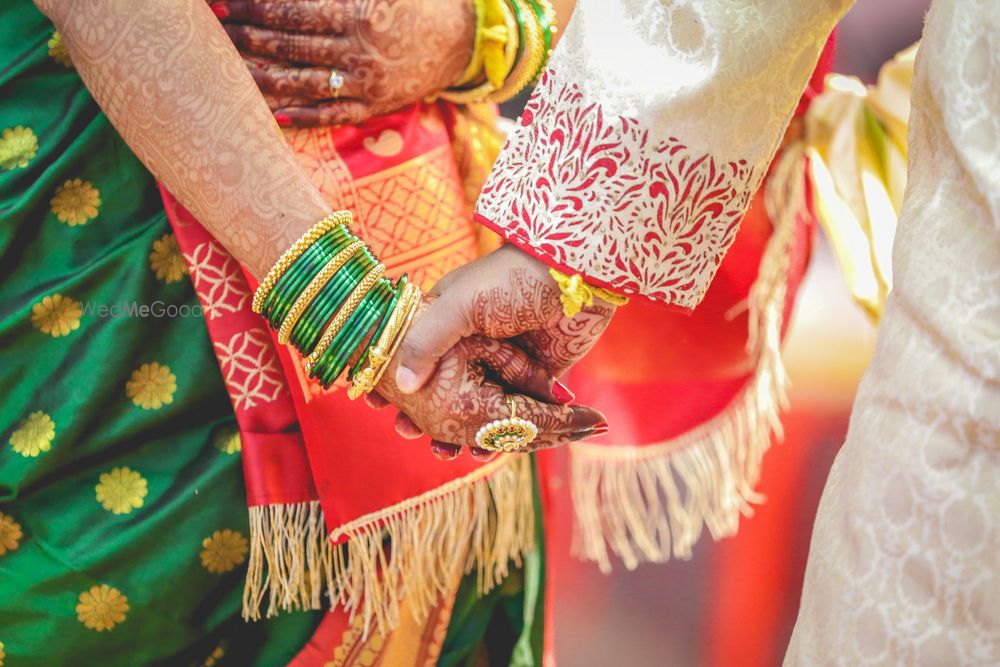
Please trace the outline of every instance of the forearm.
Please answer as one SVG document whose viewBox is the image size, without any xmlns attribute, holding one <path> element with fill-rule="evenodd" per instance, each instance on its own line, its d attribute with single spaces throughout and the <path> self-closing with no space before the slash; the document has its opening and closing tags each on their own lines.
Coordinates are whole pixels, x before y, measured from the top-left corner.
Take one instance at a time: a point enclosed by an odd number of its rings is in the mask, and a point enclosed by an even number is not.
<svg viewBox="0 0 1000 667">
<path fill-rule="evenodd" d="M 35 0 L 39 7 L 56 23 L 78 71 L 103 111 L 142 162 L 212 233 L 230 252 L 260 278 L 285 248 L 330 209 L 310 182 L 280 134 L 266 105 L 240 57 L 207 5 L 200 0 L 154 0 L 136 3 L 123 0 Z"/>
</svg>

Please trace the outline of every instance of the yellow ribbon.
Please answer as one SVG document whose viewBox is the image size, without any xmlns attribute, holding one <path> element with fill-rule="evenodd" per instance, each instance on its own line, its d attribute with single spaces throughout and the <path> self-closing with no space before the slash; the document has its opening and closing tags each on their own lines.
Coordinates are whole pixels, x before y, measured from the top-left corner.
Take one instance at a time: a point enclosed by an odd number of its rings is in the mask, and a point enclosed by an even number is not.
<svg viewBox="0 0 1000 667">
<path fill-rule="evenodd" d="M 484 72 L 488 81 L 497 89 L 501 87 L 512 66 L 512 62 L 508 60 L 507 45 L 511 35 L 508 26 L 508 15 L 509 11 L 504 0 L 484 0 L 484 27 L 478 36 Z"/>
<path fill-rule="evenodd" d="M 628 298 L 605 289 L 588 285 L 578 273 L 571 276 L 562 273 L 555 269 L 550 269 L 549 273 L 559 287 L 561 293 L 560 300 L 563 306 L 563 312 L 566 317 L 572 317 L 579 313 L 584 306 L 593 306 L 593 300 L 595 296 L 616 306 L 622 306 L 628 303 Z"/>
</svg>

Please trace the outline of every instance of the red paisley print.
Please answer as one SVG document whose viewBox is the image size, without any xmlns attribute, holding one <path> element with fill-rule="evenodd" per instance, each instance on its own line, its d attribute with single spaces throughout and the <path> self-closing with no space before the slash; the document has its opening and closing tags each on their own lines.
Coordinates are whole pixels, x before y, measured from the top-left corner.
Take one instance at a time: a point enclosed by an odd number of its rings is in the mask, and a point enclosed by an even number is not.
<svg viewBox="0 0 1000 667">
<path fill-rule="evenodd" d="M 693 152 L 678 138 L 657 139 L 634 118 L 609 114 L 572 83 L 557 82 L 551 69 L 545 73 L 490 175 L 477 203 L 477 217 L 516 244 L 550 264 L 580 273 L 596 284 L 684 308 L 692 308 L 700 302 L 734 236 L 752 194 L 755 169 L 744 160 L 721 161 L 708 154 Z"/>
</svg>

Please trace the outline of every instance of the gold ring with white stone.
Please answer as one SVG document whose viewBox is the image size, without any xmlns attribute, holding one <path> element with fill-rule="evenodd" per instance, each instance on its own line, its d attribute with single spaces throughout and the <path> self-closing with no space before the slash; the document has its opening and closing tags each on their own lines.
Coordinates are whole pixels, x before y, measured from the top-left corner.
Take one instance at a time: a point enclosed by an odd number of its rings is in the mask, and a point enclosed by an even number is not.
<svg viewBox="0 0 1000 667">
<path fill-rule="evenodd" d="M 344 78 L 336 69 L 332 69 L 328 81 L 329 87 L 335 99 L 339 98 L 340 90 L 345 82 Z"/>
<path fill-rule="evenodd" d="M 538 434 L 537 426 L 529 420 L 521 419 L 516 417 L 516 403 L 511 395 L 505 397 L 511 412 L 510 418 L 495 420 L 486 424 L 480 428 L 476 435 L 476 443 L 479 448 L 489 451 L 512 452 L 524 448 L 534 440 Z"/>
</svg>

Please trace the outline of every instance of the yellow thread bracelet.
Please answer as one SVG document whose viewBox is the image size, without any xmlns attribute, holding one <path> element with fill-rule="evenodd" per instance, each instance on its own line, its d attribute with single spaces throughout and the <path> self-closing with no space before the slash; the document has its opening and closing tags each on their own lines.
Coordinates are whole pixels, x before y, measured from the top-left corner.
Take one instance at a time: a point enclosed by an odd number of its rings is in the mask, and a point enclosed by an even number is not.
<svg viewBox="0 0 1000 667">
<path fill-rule="evenodd" d="M 630 299 L 605 289 L 588 285 L 579 274 L 569 276 L 555 269 L 549 269 L 549 273 L 559 287 L 561 293 L 560 300 L 563 306 L 563 312 L 566 317 L 572 317 L 579 313 L 584 306 L 592 306 L 594 296 L 616 306 L 626 305 Z"/>
</svg>

